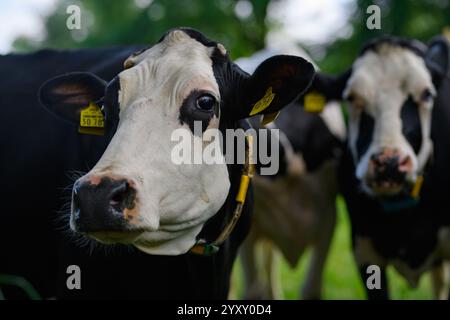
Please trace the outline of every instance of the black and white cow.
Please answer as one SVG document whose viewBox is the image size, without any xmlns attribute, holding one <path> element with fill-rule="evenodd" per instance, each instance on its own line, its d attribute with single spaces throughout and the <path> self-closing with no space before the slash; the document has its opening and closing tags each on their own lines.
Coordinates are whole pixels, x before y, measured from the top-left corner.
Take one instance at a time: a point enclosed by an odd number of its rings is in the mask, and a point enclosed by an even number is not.
<svg viewBox="0 0 450 320">
<path fill-rule="evenodd" d="M 389 298 L 385 269 L 391 264 L 413 287 L 417 286 L 422 273 L 432 270 L 435 297 L 441 297 L 445 285 L 443 281 L 443 263 L 450 258 L 450 214 L 447 200 L 450 193 L 450 155 L 448 147 L 450 142 L 449 53 L 449 43 L 443 38 L 435 38 L 428 47 L 419 42 L 393 37 L 384 37 L 370 42 L 362 51 L 350 70 L 337 77 L 318 76 L 312 90 L 322 91 L 329 99 L 345 99 L 348 103 L 348 149 L 342 161 L 339 180 L 351 219 L 354 253 L 365 285 L 374 271 L 367 271 L 369 264 L 381 267 L 381 289 L 367 289 L 368 298 Z"/>
<path fill-rule="evenodd" d="M 235 200 L 243 164 L 175 164 L 171 159 L 172 145 L 171 132 L 184 127 L 194 139 L 201 139 L 193 129 L 195 121 L 200 121 L 204 130 L 213 128 L 221 130 L 249 127 L 243 119 L 252 114 L 275 113 L 295 99 L 310 83 L 314 74 L 313 66 L 300 57 L 280 56 L 265 60 L 251 77 L 237 67 L 229 58 L 225 48 L 193 29 L 179 28 L 167 32 L 158 43 L 131 56 L 125 62 L 125 71 L 119 68 L 126 56 L 131 55 L 130 49 L 84 50 L 69 52 L 42 51 L 31 56 L 8 56 L 0 58 L 6 81 L 2 85 L 1 105 L 5 121 L 2 127 L 2 184 L 1 193 L 7 199 L 2 216 L 0 272 L 24 275 L 47 297 L 54 296 L 70 298 L 227 298 L 229 277 L 238 246 L 243 240 L 248 230 L 252 200 L 250 191 L 240 219 L 230 236 L 223 242 L 216 254 L 205 256 L 188 253 L 200 238 L 212 242 L 228 224 L 236 206 Z M 83 170 L 86 163 L 95 166 L 75 182 L 72 193 L 70 229 L 104 243 L 132 245 L 138 249 L 119 248 L 106 255 L 96 250 L 90 252 L 67 241 L 60 242 L 51 222 L 59 194 L 57 190 L 68 170 Z M 75 125 L 79 125 L 81 111 L 92 102 L 102 106 L 106 122 L 105 137 L 85 137 L 76 133 Z M 36 69 L 40 79 L 62 73 L 46 82 L 40 89 L 40 100 L 45 107 L 69 123 L 59 122 L 41 110 L 30 96 L 36 94 L 36 81 L 26 73 Z M 66 269 L 71 264 L 81 268 L 81 290 L 69 290 L 66 286 Z M 273 92 L 272 100 L 256 113 L 253 106 L 265 95 L 269 87 Z M 16 70 L 24 70 L 12 82 Z"/>
<path fill-rule="evenodd" d="M 305 299 L 317 299 L 321 297 L 322 279 L 323 271 L 327 258 L 336 220 L 337 177 L 336 173 L 338 154 L 345 139 L 345 126 L 339 103 L 329 101 L 321 114 L 308 112 L 308 108 L 303 107 L 304 96 L 286 108 L 272 124 L 268 125 L 266 130 L 278 129 L 280 137 L 280 169 L 277 175 L 271 176 L 256 175 L 254 179 L 255 197 L 255 207 L 250 232 L 241 249 L 241 257 L 244 279 L 244 298 L 259 298 L 282 299 L 282 292 L 278 275 L 278 250 L 291 267 L 295 267 L 306 250 L 311 248 L 311 256 L 306 277 L 302 284 L 301 297 Z M 279 43 L 256 53 L 250 57 L 242 58 L 235 61 L 244 70 L 251 73 L 264 59 L 277 54 L 287 54 L 299 56 L 311 61 L 310 57 L 296 45 Z M 252 120 L 253 127 L 259 125 Z"/>
</svg>

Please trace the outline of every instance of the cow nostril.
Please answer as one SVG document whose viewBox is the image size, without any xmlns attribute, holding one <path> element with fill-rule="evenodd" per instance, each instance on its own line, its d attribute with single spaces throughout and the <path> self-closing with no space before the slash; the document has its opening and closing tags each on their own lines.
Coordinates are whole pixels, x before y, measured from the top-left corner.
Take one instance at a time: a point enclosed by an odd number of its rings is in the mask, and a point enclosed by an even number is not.
<svg viewBox="0 0 450 320">
<path fill-rule="evenodd" d="M 110 200 L 110 204 L 113 206 L 115 206 L 121 203 L 124 199 L 126 195 L 126 189 L 122 190 L 118 190 L 114 191 Z"/>
<path fill-rule="evenodd" d="M 135 191 L 127 181 L 122 181 L 118 186 L 113 189 L 110 195 L 109 205 L 117 211 L 122 211 L 126 208 L 130 208 L 134 206 Z"/>
<path fill-rule="evenodd" d="M 370 157 L 371 163 L 372 161 L 375 165 L 379 166 L 382 165 L 381 156 L 381 154 L 379 153 L 374 153 L 376 154 L 372 154 L 372 156 Z"/>
</svg>

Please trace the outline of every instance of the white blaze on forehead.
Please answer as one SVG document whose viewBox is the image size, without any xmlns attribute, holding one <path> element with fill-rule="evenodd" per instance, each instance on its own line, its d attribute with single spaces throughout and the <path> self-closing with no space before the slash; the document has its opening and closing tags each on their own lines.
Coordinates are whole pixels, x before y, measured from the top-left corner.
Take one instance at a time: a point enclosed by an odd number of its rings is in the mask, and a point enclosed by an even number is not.
<svg viewBox="0 0 450 320">
<path fill-rule="evenodd" d="M 374 118 L 375 124 L 373 138 L 367 152 L 361 159 L 357 167 L 357 176 L 362 179 L 366 173 L 371 154 L 383 148 L 395 148 L 399 150 L 405 155 L 409 155 L 413 162 L 413 171 L 421 169 L 429 155 L 430 150 L 429 131 L 431 120 L 429 115 L 431 106 L 421 102 L 420 97 L 425 89 L 434 90 L 431 77 L 422 58 L 406 48 L 389 44 L 381 44 L 376 51 L 370 50 L 354 62 L 352 75 L 348 82 L 344 93 L 344 97 L 352 96 L 363 103 L 363 109 L 352 108 L 350 116 L 349 144 L 356 159 L 356 144 L 359 127 L 359 120 L 362 109 Z M 402 132 L 401 109 L 410 94 L 418 104 L 420 119 L 424 138 L 419 155 L 420 162 Z"/>
<path fill-rule="evenodd" d="M 200 231 L 205 221 L 218 212 L 227 197 L 230 184 L 226 164 L 180 164 L 175 164 L 171 158 L 171 152 L 176 143 L 171 138 L 173 131 L 182 127 L 189 131 L 188 125 L 180 122 L 180 109 L 185 98 L 194 90 L 207 90 L 220 101 L 220 92 L 213 73 L 211 55 L 213 48 L 206 47 L 180 30 L 169 33 L 160 43 L 132 58 L 133 66 L 119 74 L 120 84 L 119 100 L 120 112 L 120 119 L 117 131 L 104 154 L 91 173 L 124 176 L 136 182 L 137 196 L 137 208 L 140 223 L 135 226 L 148 230 L 134 243 L 139 249 L 152 254 L 182 254 L 194 245 L 195 238 Z M 218 127 L 218 120 L 213 118 L 209 127 Z"/>
</svg>

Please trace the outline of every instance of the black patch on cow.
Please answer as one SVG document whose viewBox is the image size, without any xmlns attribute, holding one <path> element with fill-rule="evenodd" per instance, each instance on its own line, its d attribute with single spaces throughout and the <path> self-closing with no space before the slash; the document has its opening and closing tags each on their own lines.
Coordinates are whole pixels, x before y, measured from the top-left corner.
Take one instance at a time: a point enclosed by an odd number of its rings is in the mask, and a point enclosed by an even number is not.
<svg viewBox="0 0 450 320">
<path fill-rule="evenodd" d="M 410 95 L 401 108 L 401 113 L 402 133 L 416 154 L 419 152 L 422 144 L 422 128 L 419 113 L 419 107 Z M 366 153 L 373 139 L 374 127 L 375 122 L 372 116 L 365 112 L 362 112 L 360 119 L 358 136 L 356 146 L 357 156 L 358 160 Z"/>
<path fill-rule="evenodd" d="M 202 132 L 204 132 L 207 128 L 211 119 L 215 116 L 219 119 L 220 109 L 219 102 L 216 103 L 214 107 L 210 110 L 204 110 L 199 108 L 197 104 L 197 100 L 203 95 L 208 95 L 208 92 L 194 90 L 185 98 L 180 109 L 180 113 L 179 118 L 181 124 L 188 124 L 189 127 L 193 134 L 195 134 L 194 129 L 194 125 L 195 121 L 200 121 L 202 125 Z"/>
<path fill-rule="evenodd" d="M 357 155 L 358 160 L 366 153 L 373 138 L 374 128 L 375 121 L 372 116 L 365 112 L 362 112 L 360 118 L 358 136 L 356 143 L 356 147 Z"/>
<path fill-rule="evenodd" d="M 402 107 L 401 114 L 402 126 L 402 130 L 403 134 L 417 155 L 421 147 L 422 143 L 422 128 L 419 113 L 419 108 L 421 107 L 416 104 L 411 96 L 409 97 Z"/>
</svg>

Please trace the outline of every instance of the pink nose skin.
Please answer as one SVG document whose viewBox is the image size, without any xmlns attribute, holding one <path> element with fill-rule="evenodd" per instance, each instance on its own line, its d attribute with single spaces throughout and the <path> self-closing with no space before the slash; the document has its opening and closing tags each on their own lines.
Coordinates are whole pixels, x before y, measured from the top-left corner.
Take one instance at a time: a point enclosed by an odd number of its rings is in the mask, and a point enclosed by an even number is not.
<svg viewBox="0 0 450 320">
<path fill-rule="evenodd" d="M 402 155 L 399 150 L 390 148 L 386 148 L 381 151 L 372 155 L 370 160 L 370 164 L 374 167 L 379 166 L 383 166 L 387 165 L 396 166 L 400 172 L 408 172 L 412 170 L 413 163 L 411 157 L 408 155 Z"/>
<path fill-rule="evenodd" d="M 87 181 L 88 181 L 90 185 L 99 185 L 103 178 L 104 177 L 93 175 L 89 177 L 88 177 Z"/>
</svg>

